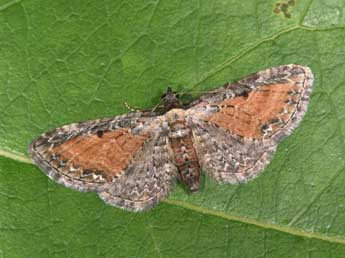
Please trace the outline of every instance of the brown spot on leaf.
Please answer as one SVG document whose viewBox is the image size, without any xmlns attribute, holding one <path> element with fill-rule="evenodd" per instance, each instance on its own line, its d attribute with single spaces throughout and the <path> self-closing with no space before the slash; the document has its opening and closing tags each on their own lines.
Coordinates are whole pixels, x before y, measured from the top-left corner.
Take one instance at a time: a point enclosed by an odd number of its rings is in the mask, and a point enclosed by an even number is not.
<svg viewBox="0 0 345 258">
<path fill-rule="evenodd" d="M 296 0 L 286 0 L 284 1 L 278 2 L 276 3 L 274 8 L 273 11 L 275 14 L 279 14 L 281 13 L 283 14 L 285 18 L 291 18 L 291 13 L 293 8 L 296 4 Z"/>
</svg>

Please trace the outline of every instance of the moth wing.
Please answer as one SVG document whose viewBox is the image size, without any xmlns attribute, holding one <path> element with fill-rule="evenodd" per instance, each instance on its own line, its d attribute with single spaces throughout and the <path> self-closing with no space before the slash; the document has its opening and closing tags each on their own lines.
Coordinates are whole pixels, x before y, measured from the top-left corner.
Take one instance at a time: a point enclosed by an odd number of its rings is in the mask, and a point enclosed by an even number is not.
<svg viewBox="0 0 345 258">
<path fill-rule="evenodd" d="M 291 133 L 293 129 L 297 127 L 306 112 L 313 81 L 312 71 L 307 67 L 291 64 L 264 70 L 241 80 L 205 94 L 195 101 L 187 111 L 188 122 L 192 128 L 194 140 L 201 166 L 216 179 L 221 182 L 238 183 L 245 182 L 257 176 L 269 162 L 279 141 Z"/>
<path fill-rule="evenodd" d="M 133 211 L 140 211 L 150 209 L 162 199 L 167 196 L 174 186 L 175 181 L 178 174 L 177 168 L 171 160 L 171 158 L 168 152 L 168 140 L 161 128 L 155 128 L 157 129 L 153 134 L 140 153 L 136 156 L 134 161 L 126 170 L 123 175 L 121 175 L 113 181 L 111 185 L 98 194 L 104 201 L 112 205 Z"/>
<path fill-rule="evenodd" d="M 162 126 L 163 117 L 145 117 L 140 111 L 121 116 L 67 125 L 44 134 L 30 144 L 29 152 L 38 166 L 53 180 L 68 187 L 82 191 L 95 191 L 99 193 L 100 197 L 108 203 L 129 210 L 142 210 L 153 207 L 160 199 L 168 194 L 173 185 L 176 174 L 176 168 L 170 160 L 167 144 L 167 137 Z"/>
</svg>

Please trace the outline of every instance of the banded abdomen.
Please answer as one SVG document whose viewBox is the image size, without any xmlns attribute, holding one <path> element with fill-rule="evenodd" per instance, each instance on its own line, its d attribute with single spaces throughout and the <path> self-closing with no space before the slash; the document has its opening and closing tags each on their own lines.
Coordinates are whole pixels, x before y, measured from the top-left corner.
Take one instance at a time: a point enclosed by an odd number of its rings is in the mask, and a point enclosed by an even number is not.
<svg viewBox="0 0 345 258">
<path fill-rule="evenodd" d="M 173 110 L 169 112 L 167 117 L 170 130 L 169 135 L 169 142 L 172 152 L 173 157 L 175 164 L 178 169 L 181 180 L 184 184 L 191 192 L 195 192 L 199 190 L 200 182 L 200 167 L 195 149 L 194 149 L 191 130 L 187 127 L 186 122 L 183 115 L 184 110 Z"/>
</svg>

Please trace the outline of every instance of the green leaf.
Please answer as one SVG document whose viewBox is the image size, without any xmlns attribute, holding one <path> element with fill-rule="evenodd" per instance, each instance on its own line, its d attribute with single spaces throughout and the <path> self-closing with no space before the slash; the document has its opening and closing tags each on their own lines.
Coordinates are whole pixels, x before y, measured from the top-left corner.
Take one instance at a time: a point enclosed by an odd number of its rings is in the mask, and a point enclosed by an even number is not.
<svg viewBox="0 0 345 258">
<path fill-rule="evenodd" d="M 345 31 L 344 4 L 342 0 L 298 1 L 289 0 L 175 1 L 160 0 L 138 1 L 85 1 L 0 0 L 0 257 L 265 257 L 345 257 L 345 71 Z M 25 151 L 29 142 L 44 131 L 61 125 L 83 120 L 116 115 L 127 112 L 123 103 L 145 108 L 154 106 L 168 85 L 172 85 L 176 90 L 199 91 L 213 88 L 265 68 L 290 63 L 297 63 L 311 67 L 315 77 L 314 88 L 308 111 L 300 127 L 280 145 L 274 158 L 261 176 L 244 185 L 219 185 L 206 176 L 200 194 L 189 195 L 180 187 L 166 200 L 148 213 L 130 213 L 106 205 L 93 193 L 81 193 L 58 185 L 51 181 L 36 167 L 30 163 Z"/>
</svg>

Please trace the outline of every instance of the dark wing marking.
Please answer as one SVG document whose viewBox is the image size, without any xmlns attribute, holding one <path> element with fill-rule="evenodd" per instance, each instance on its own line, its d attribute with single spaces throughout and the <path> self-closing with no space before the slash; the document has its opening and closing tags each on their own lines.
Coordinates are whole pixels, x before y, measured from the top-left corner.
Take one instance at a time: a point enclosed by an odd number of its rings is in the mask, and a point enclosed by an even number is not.
<svg viewBox="0 0 345 258">
<path fill-rule="evenodd" d="M 306 111 L 313 81 L 313 76 L 309 68 L 292 64 L 269 69 L 259 72 L 239 81 L 201 96 L 187 112 L 188 121 L 193 130 L 195 144 L 201 164 L 213 177 L 220 181 L 233 183 L 246 181 L 258 175 L 269 161 L 276 148 L 278 142 L 291 133 L 292 130 L 298 126 Z"/>
</svg>

